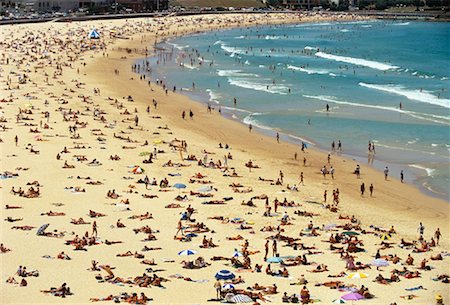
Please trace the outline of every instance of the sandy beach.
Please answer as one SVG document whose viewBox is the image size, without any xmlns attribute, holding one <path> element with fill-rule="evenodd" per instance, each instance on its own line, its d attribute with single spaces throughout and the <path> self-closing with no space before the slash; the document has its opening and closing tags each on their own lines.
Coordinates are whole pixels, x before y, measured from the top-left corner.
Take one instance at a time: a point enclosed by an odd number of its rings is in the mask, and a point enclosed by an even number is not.
<svg viewBox="0 0 450 305">
<path fill-rule="evenodd" d="M 226 119 L 215 109 L 209 112 L 206 107 L 160 84 L 150 82 L 132 69 L 135 60 L 151 56 L 156 41 L 200 31 L 271 24 L 324 21 L 330 17 L 317 15 L 245 14 L 34 24 L 1 26 L 2 37 L 0 61 L 1 161 L 1 304 L 62 303 L 87 304 L 95 301 L 169 304 L 218 304 L 215 275 L 222 270 L 229 270 L 236 276 L 219 284 L 233 283 L 235 291 L 222 289 L 223 298 L 228 293 L 248 295 L 253 301 L 282 303 L 284 292 L 327 305 L 351 292 L 365 294 L 364 304 L 434 304 L 438 295 L 449 301 L 449 202 L 427 196 L 414 187 L 362 164 L 360 178 L 353 173 L 358 162 L 332 152 L 329 164 L 326 153 L 309 148 L 303 153 L 299 147 L 256 132 L 239 123 Z M 320 173 L 324 164 L 335 169 L 334 178 Z M 101 39 L 89 39 L 88 35 L 94 27 L 101 34 Z M 333 16 L 341 20 L 354 20 L 352 15 Z M 192 255 L 178 255 L 182 250 L 194 250 Z M 270 268 L 264 258 L 267 243 Z M 367 187 L 361 196 L 361 183 Z M 351 278 L 355 274 L 364 278 Z"/>
</svg>

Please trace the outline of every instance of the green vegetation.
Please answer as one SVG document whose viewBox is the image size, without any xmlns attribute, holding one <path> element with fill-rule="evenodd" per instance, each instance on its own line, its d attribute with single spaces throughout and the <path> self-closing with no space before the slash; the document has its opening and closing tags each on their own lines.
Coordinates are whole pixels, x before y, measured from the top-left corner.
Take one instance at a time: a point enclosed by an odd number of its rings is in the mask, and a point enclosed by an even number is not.
<svg viewBox="0 0 450 305">
<path fill-rule="evenodd" d="M 182 6 L 186 8 L 192 8 L 197 7 L 201 8 L 208 7 L 215 8 L 220 7 L 224 7 L 229 8 L 227 7 L 243 8 L 255 7 L 257 8 L 266 6 L 259 0 L 171 0 L 170 3 L 171 6 Z"/>
</svg>

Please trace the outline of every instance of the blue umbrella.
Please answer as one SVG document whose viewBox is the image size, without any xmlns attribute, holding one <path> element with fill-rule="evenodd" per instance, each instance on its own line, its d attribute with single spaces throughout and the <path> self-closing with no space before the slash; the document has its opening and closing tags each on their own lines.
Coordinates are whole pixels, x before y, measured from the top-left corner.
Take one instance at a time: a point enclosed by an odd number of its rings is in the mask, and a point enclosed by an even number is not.
<svg viewBox="0 0 450 305">
<path fill-rule="evenodd" d="M 173 187 L 178 189 L 182 189 L 186 188 L 186 185 L 181 183 L 177 183 L 173 185 Z"/>
<path fill-rule="evenodd" d="M 229 280 L 235 278 L 235 275 L 231 272 L 227 270 L 222 270 L 218 272 L 217 272 L 215 276 L 216 279 L 223 280 Z"/>
<path fill-rule="evenodd" d="M 233 253 L 232 257 L 241 257 L 244 255 L 235 249 L 234 253 Z"/>
<path fill-rule="evenodd" d="M 224 284 L 222 287 L 222 289 L 226 290 L 231 289 L 235 289 L 235 286 L 232 284 Z"/>
<path fill-rule="evenodd" d="M 179 252 L 178 255 L 194 255 L 198 252 L 194 250 L 191 250 L 187 249 L 189 250 L 184 250 Z"/>
<path fill-rule="evenodd" d="M 283 262 L 283 259 L 280 257 L 271 257 L 267 259 L 266 258 L 266 262 L 271 263 L 279 263 Z"/>
</svg>

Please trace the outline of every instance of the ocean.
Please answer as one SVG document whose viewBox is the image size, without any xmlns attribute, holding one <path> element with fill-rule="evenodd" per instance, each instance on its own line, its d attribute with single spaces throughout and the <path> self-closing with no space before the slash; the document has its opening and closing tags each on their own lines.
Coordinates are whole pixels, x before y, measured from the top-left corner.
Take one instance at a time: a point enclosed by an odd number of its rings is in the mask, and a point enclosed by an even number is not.
<svg viewBox="0 0 450 305">
<path fill-rule="evenodd" d="M 368 142 L 374 143 L 375 151 L 373 166 L 382 169 L 389 165 L 391 176 L 398 178 L 403 169 L 406 182 L 414 183 L 427 193 L 449 200 L 449 170 L 450 80 L 450 23 L 383 21 L 374 21 L 332 22 L 242 28 L 204 33 L 172 39 L 158 44 L 164 51 L 157 56 L 137 62 L 148 61 L 152 69 L 149 75 L 152 79 L 163 79 L 169 88 L 175 87 L 196 100 L 210 103 L 231 118 L 253 126 L 270 135 L 280 132 L 283 139 L 298 143 L 303 142 L 329 152 L 333 141 L 342 140 L 344 154 L 361 162 L 368 162 Z"/>
</svg>

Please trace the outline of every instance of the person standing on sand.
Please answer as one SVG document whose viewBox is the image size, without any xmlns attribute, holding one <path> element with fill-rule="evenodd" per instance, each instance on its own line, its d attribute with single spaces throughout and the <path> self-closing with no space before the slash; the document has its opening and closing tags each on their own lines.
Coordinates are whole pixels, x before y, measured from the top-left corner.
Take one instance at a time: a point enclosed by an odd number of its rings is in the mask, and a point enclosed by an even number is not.
<svg viewBox="0 0 450 305">
<path fill-rule="evenodd" d="M 386 165 L 384 172 L 384 176 L 386 181 L 387 181 L 388 177 L 389 170 L 387 166 Z"/>
<path fill-rule="evenodd" d="M 15 145 L 18 146 L 18 136 L 16 135 L 14 139 L 15 139 Z"/>
<path fill-rule="evenodd" d="M 219 301 L 221 299 L 221 295 L 222 283 L 221 284 L 220 280 L 217 280 L 214 285 L 214 287 L 216 290 L 216 296 Z"/>
<path fill-rule="evenodd" d="M 283 183 L 283 181 L 284 175 L 282 171 L 280 169 L 280 171 L 279 175 L 281 183 Z"/>
<path fill-rule="evenodd" d="M 267 259 L 268 254 L 269 250 L 269 240 L 267 240 L 264 247 L 265 247 L 265 252 L 264 261 L 268 260 Z"/>
<path fill-rule="evenodd" d="M 400 173 L 400 178 L 402 184 L 404 181 L 404 173 L 402 169 Z"/>
<path fill-rule="evenodd" d="M 98 233 L 97 230 L 97 224 L 95 220 L 92 225 L 92 234 L 93 236 L 95 233 L 96 238 Z"/>
<path fill-rule="evenodd" d="M 192 120 L 193 118 L 194 114 L 191 109 L 189 112 L 190 119 Z"/>
<path fill-rule="evenodd" d="M 369 188 L 370 195 L 372 198 L 374 188 L 372 183 Z"/>
<path fill-rule="evenodd" d="M 323 195 L 324 201 L 325 204 L 327 201 L 327 190 L 325 190 Z"/>
<path fill-rule="evenodd" d="M 417 232 L 418 231 L 420 235 L 423 235 L 424 234 L 424 230 L 425 228 L 422 223 L 421 221 L 419 225 Z"/>
<path fill-rule="evenodd" d="M 442 235 L 439 228 L 437 228 L 434 234 L 434 236 L 436 240 L 436 244 L 439 245 L 439 242 L 440 238 Z"/>
<path fill-rule="evenodd" d="M 340 139 L 338 142 L 338 151 L 341 152 L 342 152 L 342 144 Z"/>
<path fill-rule="evenodd" d="M 360 187 L 361 195 L 363 198 L 365 191 L 365 185 L 363 182 Z"/>
<path fill-rule="evenodd" d="M 279 143 L 279 139 L 280 137 L 278 132 L 277 131 L 276 136 L 277 143 Z"/>
<path fill-rule="evenodd" d="M 300 184 L 302 184 L 304 187 L 304 175 L 302 171 L 300 174 L 299 180 L 300 179 L 299 185 Z"/>
<path fill-rule="evenodd" d="M 185 115 L 186 115 L 185 111 L 183 109 L 182 116 L 183 121 L 185 119 Z"/>
<path fill-rule="evenodd" d="M 252 132 L 252 124 L 249 124 L 248 127 L 249 128 L 249 132 Z"/>
<path fill-rule="evenodd" d="M 294 154 L 294 160 L 297 161 L 297 157 L 298 155 L 296 151 Z"/>
<path fill-rule="evenodd" d="M 272 249 L 274 258 L 277 254 L 277 244 L 276 240 L 273 240 Z"/>
<path fill-rule="evenodd" d="M 303 159 L 303 166 L 306 167 L 306 164 L 307 160 L 305 156 Z"/>
<path fill-rule="evenodd" d="M 134 119 L 135 123 L 136 128 L 138 125 L 139 119 L 137 115 L 136 115 Z"/>
</svg>

